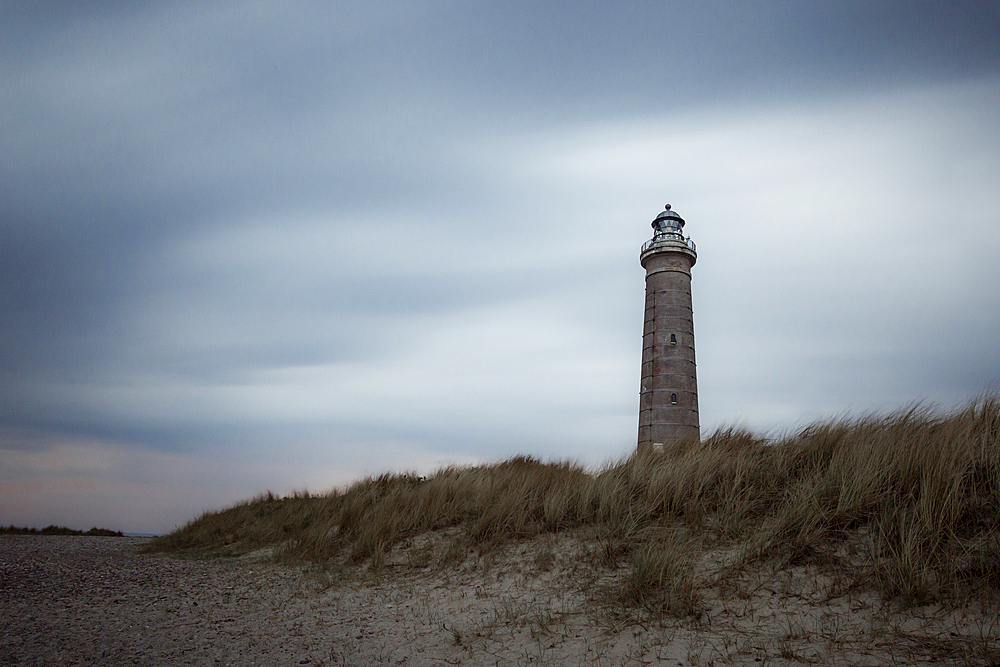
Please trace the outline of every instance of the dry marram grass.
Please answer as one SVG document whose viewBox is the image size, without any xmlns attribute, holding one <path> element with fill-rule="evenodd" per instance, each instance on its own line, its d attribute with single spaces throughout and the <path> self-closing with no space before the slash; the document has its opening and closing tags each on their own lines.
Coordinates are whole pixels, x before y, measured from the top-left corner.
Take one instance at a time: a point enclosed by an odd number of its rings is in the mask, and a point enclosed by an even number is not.
<svg viewBox="0 0 1000 667">
<path fill-rule="evenodd" d="M 463 561 L 471 552 L 485 558 L 506 546 L 546 534 L 590 534 L 592 567 L 610 575 L 593 591 L 600 607 L 613 616 L 697 617 L 705 607 L 706 595 L 739 594 L 747 589 L 746 573 L 763 562 L 774 568 L 814 567 L 824 572 L 837 590 L 870 590 L 901 608 L 930 604 L 1000 608 L 1000 399 L 991 395 L 944 416 L 922 408 L 814 425 L 774 442 L 740 430 L 723 430 L 700 442 L 684 442 L 660 454 L 635 455 L 592 472 L 572 463 L 547 463 L 524 457 L 476 467 L 446 467 L 427 477 L 410 474 L 386 474 L 326 495 L 298 494 L 284 499 L 268 494 L 219 512 L 210 512 L 148 545 L 150 551 L 225 553 L 272 547 L 284 561 L 344 566 L 366 564 L 376 573 L 393 550 L 406 546 L 411 568 L 441 567 Z M 542 549 L 533 560 L 540 570 L 548 570 L 554 559 Z M 424 538 L 430 534 L 447 536 L 442 546 Z"/>
</svg>

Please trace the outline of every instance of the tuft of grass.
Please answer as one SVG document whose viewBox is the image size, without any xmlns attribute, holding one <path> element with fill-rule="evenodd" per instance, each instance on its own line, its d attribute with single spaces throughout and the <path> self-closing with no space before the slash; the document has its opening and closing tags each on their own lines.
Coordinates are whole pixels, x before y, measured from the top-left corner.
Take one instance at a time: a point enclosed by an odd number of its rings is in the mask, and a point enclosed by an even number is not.
<svg viewBox="0 0 1000 667">
<path fill-rule="evenodd" d="M 692 540 L 674 531 L 666 535 L 644 540 L 634 554 L 629 574 L 620 585 L 618 600 L 626 604 L 641 607 L 655 615 L 663 614 L 676 617 L 692 616 L 700 613 L 700 585 L 695 572 L 694 547 Z"/>
<path fill-rule="evenodd" d="M 691 614 L 697 606 L 695 571 L 702 545 L 727 546 L 746 554 L 744 562 L 767 559 L 841 567 L 856 585 L 873 587 L 888 598 L 907 604 L 970 598 L 1000 606 L 1000 399 L 989 395 L 947 415 L 916 407 L 884 416 L 871 415 L 816 424 L 774 442 L 737 429 L 720 430 L 702 441 L 683 442 L 663 453 L 636 454 L 592 472 L 570 462 L 543 462 L 524 456 L 489 465 L 444 468 L 425 478 L 411 473 L 380 475 L 325 495 L 298 494 L 281 499 L 269 493 L 219 512 L 209 512 L 145 546 L 147 551 L 191 552 L 279 547 L 280 556 L 292 562 L 370 561 L 376 568 L 394 546 L 433 530 L 451 529 L 450 543 L 437 555 L 432 549 L 412 560 L 415 567 L 426 567 L 434 556 L 444 563 L 464 558 L 470 551 L 488 552 L 508 541 L 587 526 L 597 536 L 601 566 L 631 568 L 621 598 L 639 607 L 672 614 Z M 844 556 L 844 544 L 860 545 L 860 554 Z"/>
</svg>

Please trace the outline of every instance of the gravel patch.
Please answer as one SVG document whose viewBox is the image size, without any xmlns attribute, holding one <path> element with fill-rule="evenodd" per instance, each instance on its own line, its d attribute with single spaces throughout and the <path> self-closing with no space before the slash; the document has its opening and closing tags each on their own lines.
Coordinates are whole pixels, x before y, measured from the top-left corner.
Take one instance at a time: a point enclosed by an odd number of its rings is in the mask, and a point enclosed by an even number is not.
<svg viewBox="0 0 1000 667">
<path fill-rule="evenodd" d="M 198 665 L 311 664 L 321 656 L 312 655 L 308 642 L 294 641 L 280 628 L 275 612 L 296 588 L 285 585 L 300 572 L 282 572 L 273 566 L 246 561 L 197 561 L 138 555 L 137 549 L 147 538 L 60 536 L 2 536 L 0 544 L 0 665 L 102 665 L 161 664 Z"/>
</svg>

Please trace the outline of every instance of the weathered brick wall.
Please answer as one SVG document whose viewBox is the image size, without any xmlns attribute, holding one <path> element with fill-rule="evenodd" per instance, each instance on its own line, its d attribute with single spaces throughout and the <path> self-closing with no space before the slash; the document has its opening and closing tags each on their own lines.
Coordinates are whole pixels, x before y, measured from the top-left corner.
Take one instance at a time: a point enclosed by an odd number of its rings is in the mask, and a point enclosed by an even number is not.
<svg viewBox="0 0 1000 667">
<path fill-rule="evenodd" d="M 668 243 L 651 249 L 642 255 L 641 260 L 646 272 L 646 292 L 639 416 L 638 447 L 640 451 L 651 449 L 658 443 L 662 444 L 700 437 L 691 288 L 691 267 L 695 264 L 696 255 L 682 243 Z"/>
</svg>

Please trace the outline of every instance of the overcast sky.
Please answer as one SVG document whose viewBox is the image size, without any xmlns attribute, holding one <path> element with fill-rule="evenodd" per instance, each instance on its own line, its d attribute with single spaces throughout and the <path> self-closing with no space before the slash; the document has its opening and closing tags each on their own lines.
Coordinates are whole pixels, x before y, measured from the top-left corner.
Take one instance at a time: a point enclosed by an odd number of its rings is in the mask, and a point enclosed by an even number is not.
<svg viewBox="0 0 1000 667">
<path fill-rule="evenodd" d="M 699 249 L 693 280 L 702 434 L 737 424 L 770 435 L 795 430 L 817 419 L 893 410 L 917 401 L 952 408 L 996 387 L 1000 372 L 1000 8 L 998 2 L 450 2 L 368 2 L 1 3 L 0 15 L 0 523 L 159 532 L 262 491 L 325 490 L 368 474 L 495 460 L 519 454 L 597 465 L 633 451 L 636 440 L 644 278 L 637 256 L 654 217 L 670 201 Z"/>
</svg>

